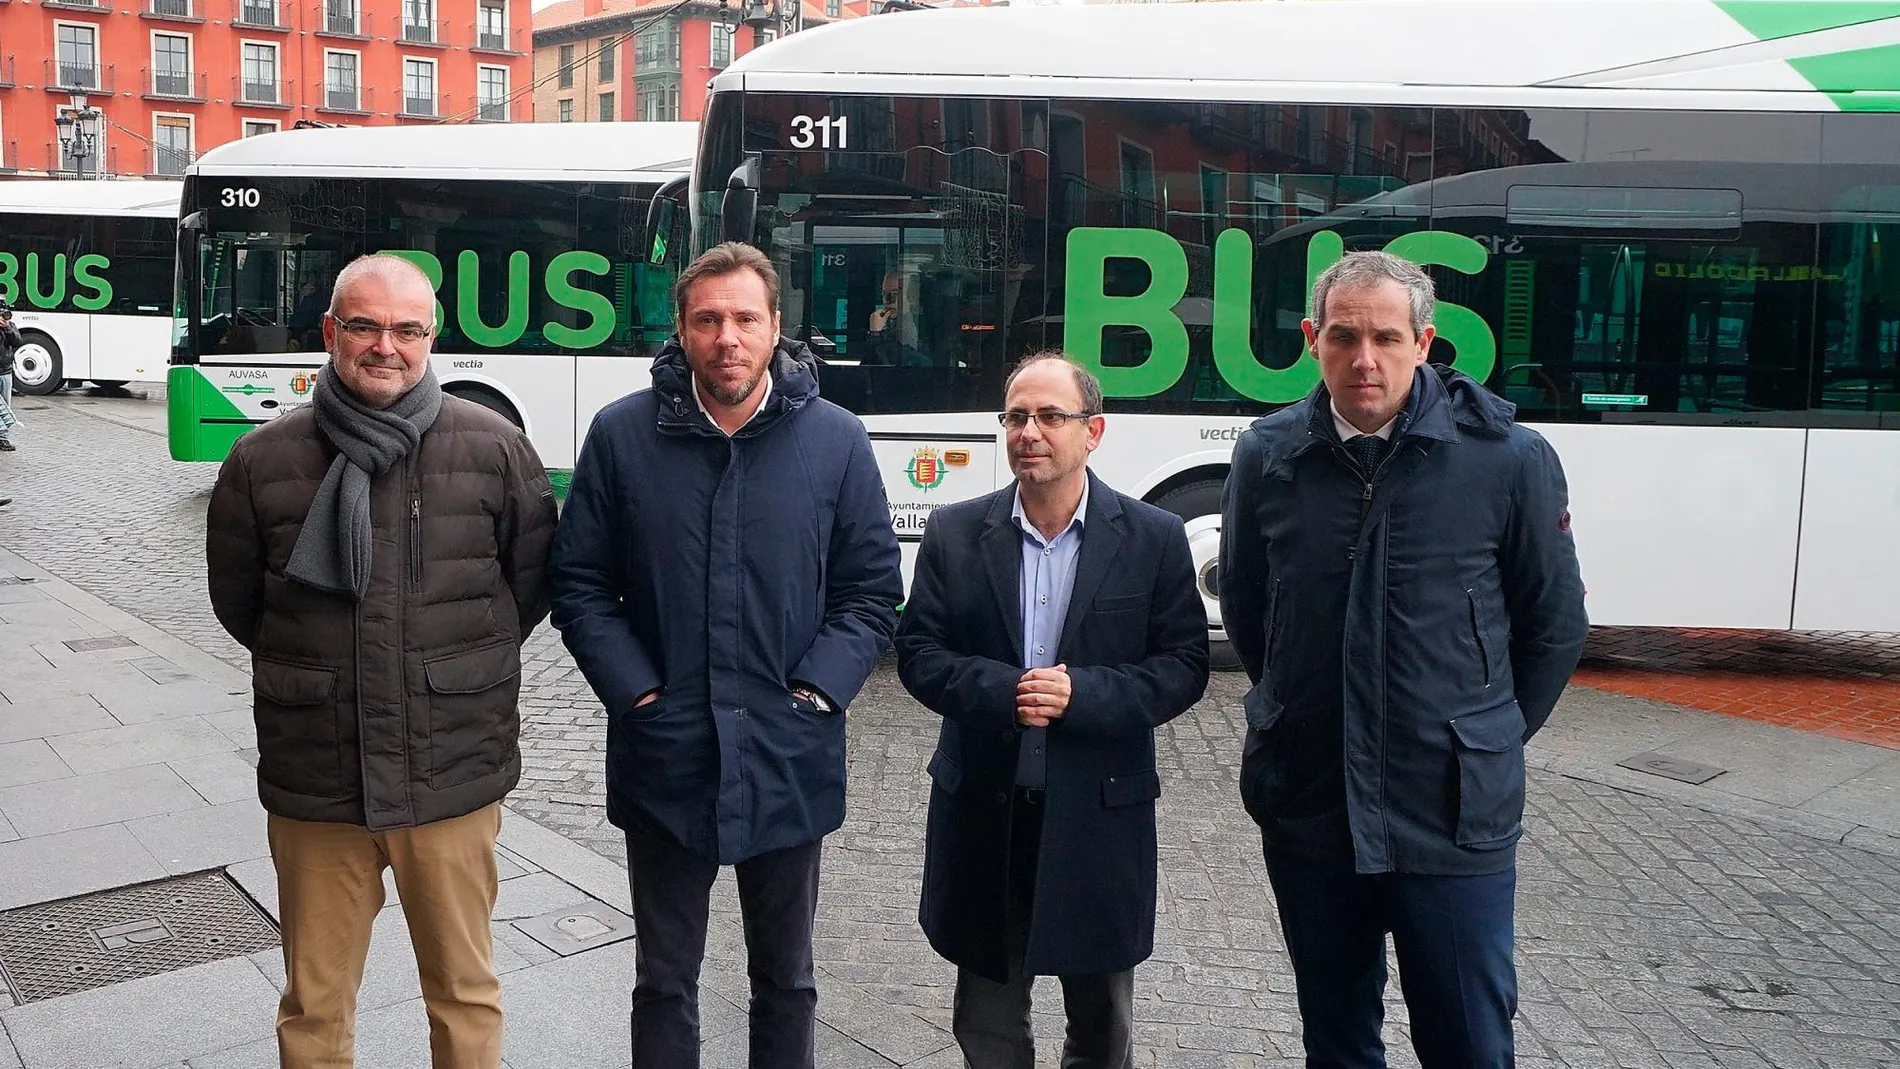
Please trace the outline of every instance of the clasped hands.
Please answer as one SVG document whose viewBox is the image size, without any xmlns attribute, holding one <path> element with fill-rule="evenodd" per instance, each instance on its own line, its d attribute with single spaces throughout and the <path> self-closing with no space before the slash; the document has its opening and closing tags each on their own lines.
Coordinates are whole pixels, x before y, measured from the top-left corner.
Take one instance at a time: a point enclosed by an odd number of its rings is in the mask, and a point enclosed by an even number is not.
<svg viewBox="0 0 1900 1069">
<path fill-rule="evenodd" d="M 1072 693 L 1072 683 L 1064 664 L 1051 667 L 1030 669 L 1019 680 L 1016 690 L 1016 718 L 1019 725 L 1025 727 L 1045 727 L 1065 715 Z"/>
</svg>

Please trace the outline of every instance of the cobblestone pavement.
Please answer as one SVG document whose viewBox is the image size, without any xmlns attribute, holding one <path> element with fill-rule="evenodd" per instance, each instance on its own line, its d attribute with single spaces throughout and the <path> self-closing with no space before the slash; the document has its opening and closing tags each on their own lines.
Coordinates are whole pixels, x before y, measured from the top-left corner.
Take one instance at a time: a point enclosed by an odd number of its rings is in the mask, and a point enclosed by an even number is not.
<svg viewBox="0 0 1900 1069">
<path fill-rule="evenodd" d="M 1900 1064 L 1900 859 L 1570 777 L 1536 773 L 1520 863 L 1521 1064 L 1534 1067 L 1762 1067 L 1857 1069 Z M 1140 1066 L 1270 1066 L 1299 1064 L 1296 1007 L 1255 833 L 1236 800 L 1241 678 L 1220 674 L 1203 703 L 1160 735 L 1163 894 L 1156 956 L 1138 971 Z M 244 660 L 211 618 L 202 588 L 202 515 L 214 468 L 170 462 L 161 438 L 129 421 L 105 422 L 61 400 L 23 399 L 21 451 L 0 459 L 0 494 L 17 499 L 0 513 L 3 544 L 111 603 L 236 665 Z M 927 759 L 934 737 L 934 719 L 906 696 L 886 663 L 852 711 L 850 818 L 828 842 L 818 953 L 829 1019 L 867 1048 L 865 1064 L 957 1065 L 947 1040 L 950 971 L 926 947 L 915 925 Z M 601 809 L 604 723 L 591 695 L 549 630 L 531 639 L 524 664 L 524 779 L 515 808 L 618 862 L 622 853 Z M 729 998 L 742 997 L 744 979 L 730 878 L 720 884 L 706 988 Z M 1396 990 L 1390 1001 L 1393 1065 L 1413 1065 Z M 737 1048 L 708 1052 L 708 1065 L 739 1064 Z M 1037 1028 L 1054 1037 L 1061 1021 L 1042 1012 Z M 1045 988 L 1039 1006 L 1060 1006 Z"/>
</svg>

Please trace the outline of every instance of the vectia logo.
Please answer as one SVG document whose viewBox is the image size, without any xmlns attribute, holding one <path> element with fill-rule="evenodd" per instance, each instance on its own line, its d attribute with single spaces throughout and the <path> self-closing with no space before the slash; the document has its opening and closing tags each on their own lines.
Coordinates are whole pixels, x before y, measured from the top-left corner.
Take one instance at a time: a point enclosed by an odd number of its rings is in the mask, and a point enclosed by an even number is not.
<svg viewBox="0 0 1900 1069">
<path fill-rule="evenodd" d="M 1070 231 L 1066 252 L 1065 351 L 1099 377 L 1105 396 L 1148 397 L 1170 389 L 1188 369 L 1189 331 L 1175 310 L 1186 295 L 1189 278 L 1188 254 L 1180 242 L 1161 230 L 1082 227 Z M 1252 340 L 1253 238 L 1237 227 L 1220 233 L 1214 247 L 1211 328 L 1212 357 L 1222 378 L 1240 395 L 1266 403 L 1287 403 L 1303 398 L 1320 381 L 1317 362 L 1305 355 L 1286 368 L 1271 368 L 1258 361 Z M 1455 348 L 1455 368 L 1482 382 L 1492 373 L 1498 345 L 1492 329 L 1475 311 L 1458 304 L 1440 301 L 1434 317 L 1438 336 Z M 1386 251 L 1418 263 L 1475 275 L 1484 270 L 1491 256 L 1484 245 L 1469 237 L 1443 231 L 1421 231 L 1399 236 L 1385 246 Z M 1102 364 L 1103 328 L 1128 325 L 1145 331 L 1151 342 L 1148 358 L 1138 365 L 1109 367 Z M 1108 296 L 1104 279 L 1109 259 L 1141 259 L 1150 271 L 1149 286 L 1133 296 Z M 1320 274 L 1344 255 L 1344 240 L 1332 230 L 1313 233 L 1306 248 L 1307 291 Z"/>
</svg>

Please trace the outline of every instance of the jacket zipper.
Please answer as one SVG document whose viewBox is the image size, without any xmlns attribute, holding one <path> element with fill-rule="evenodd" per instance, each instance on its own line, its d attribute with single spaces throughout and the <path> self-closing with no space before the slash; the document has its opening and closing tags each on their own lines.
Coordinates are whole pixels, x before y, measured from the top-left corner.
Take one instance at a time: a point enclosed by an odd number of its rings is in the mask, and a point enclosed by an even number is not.
<svg viewBox="0 0 1900 1069">
<path fill-rule="evenodd" d="M 1477 604 L 1474 590 L 1467 588 L 1467 594 L 1471 628 L 1483 667 L 1484 686 L 1488 688 L 1492 683 L 1488 649 L 1480 624 Z"/>
<path fill-rule="evenodd" d="M 419 489 L 412 489 L 409 530 L 409 568 L 410 590 L 419 592 L 422 587 L 422 566 L 420 500 Z"/>
</svg>

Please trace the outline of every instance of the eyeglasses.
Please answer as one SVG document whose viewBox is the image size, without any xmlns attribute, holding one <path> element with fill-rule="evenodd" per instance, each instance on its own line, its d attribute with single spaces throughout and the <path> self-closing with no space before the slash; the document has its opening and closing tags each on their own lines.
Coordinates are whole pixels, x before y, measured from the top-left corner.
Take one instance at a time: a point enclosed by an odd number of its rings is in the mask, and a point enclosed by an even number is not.
<svg viewBox="0 0 1900 1069">
<path fill-rule="evenodd" d="M 338 329 L 351 340 L 361 343 L 374 343 L 386 332 L 400 345 L 414 345 L 430 337 L 433 332 L 431 328 L 410 324 L 401 324 L 390 327 L 366 320 L 352 319 L 337 322 Z"/>
<path fill-rule="evenodd" d="M 1017 410 L 1011 410 L 997 414 L 998 423 L 1011 431 L 1018 431 L 1024 429 L 1032 417 L 1043 430 L 1053 431 L 1063 426 L 1070 420 L 1087 420 L 1093 417 L 1095 413 L 1077 412 L 1065 412 L 1053 410 L 1043 410 L 1033 413 Z"/>
</svg>

